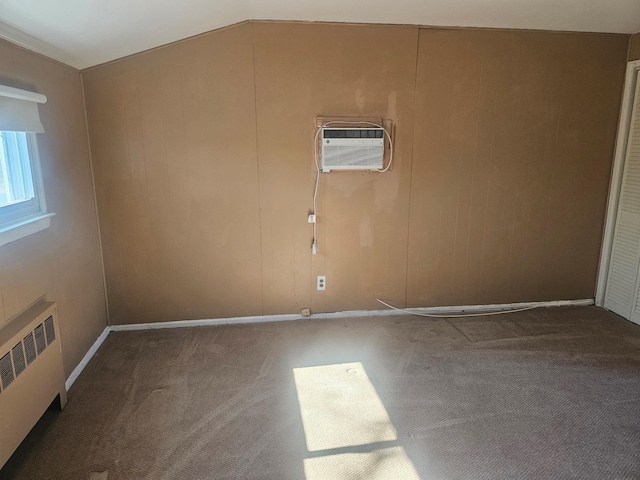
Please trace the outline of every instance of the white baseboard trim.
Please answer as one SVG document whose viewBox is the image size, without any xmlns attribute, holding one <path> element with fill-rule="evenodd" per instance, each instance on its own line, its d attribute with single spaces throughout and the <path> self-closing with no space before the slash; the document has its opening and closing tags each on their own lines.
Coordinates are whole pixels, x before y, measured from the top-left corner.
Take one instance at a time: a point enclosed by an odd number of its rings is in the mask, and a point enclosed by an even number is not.
<svg viewBox="0 0 640 480">
<path fill-rule="evenodd" d="M 111 331 L 109 327 L 106 327 L 88 351 L 81 361 L 73 371 L 65 383 L 66 390 L 68 391 L 79 376 L 105 340 Z"/>
<path fill-rule="evenodd" d="M 114 325 L 110 326 L 110 331 L 129 331 L 163 329 L 241 324 L 303 320 L 349 318 L 370 316 L 375 317 L 384 316 L 408 315 L 412 312 L 436 314 L 461 313 L 476 313 L 524 308 L 541 308 L 571 306 L 589 306 L 594 304 L 594 299 L 582 299 L 578 300 L 571 300 L 502 304 L 459 306 L 428 307 L 422 308 L 412 308 L 407 311 L 403 311 L 387 309 L 383 310 L 361 310 L 314 314 L 309 317 L 304 317 L 298 314 L 287 314 L 208 319 L 173 321 L 133 324 Z"/>
<path fill-rule="evenodd" d="M 106 327 L 79 364 L 73 371 L 65 383 L 66 389 L 68 391 L 108 336 L 110 332 L 180 328 L 273 322 L 304 320 L 331 319 L 344 318 L 410 315 L 411 312 L 435 314 L 476 313 L 489 312 L 527 308 L 541 308 L 571 306 L 589 306 L 594 304 L 594 299 L 572 300 L 502 304 L 413 308 L 408 311 L 386 309 L 382 310 L 361 310 L 314 314 L 310 317 L 304 317 L 298 314 L 289 314 L 254 316 L 160 322 L 136 324 L 114 325 Z"/>
</svg>

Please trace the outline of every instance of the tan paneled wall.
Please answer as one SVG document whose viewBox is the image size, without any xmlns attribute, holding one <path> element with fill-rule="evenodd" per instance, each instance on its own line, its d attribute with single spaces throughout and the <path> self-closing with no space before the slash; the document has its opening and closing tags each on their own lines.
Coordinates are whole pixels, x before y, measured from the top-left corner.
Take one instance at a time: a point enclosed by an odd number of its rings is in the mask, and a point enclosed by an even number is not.
<svg viewBox="0 0 640 480">
<path fill-rule="evenodd" d="M 107 324 L 101 263 L 80 73 L 74 69 L 32 53 L 0 40 L 0 83 L 45 94 L 48 98 L 47 103 L 38 107 L 46 133 L 38 135 L 38 141 L 48 209 L 56 214 L 49 229 L 0 247 L 0 328 L 12 317 L 25 309 L 42 296 L 58 303 L 65 371 L 69 375 Z"/>
<path fill-rule="evenodd" d="M 408 301 L 410 305 L 477 304 L 593 297 L 623 76 L 626 37 L 618 36 L 475 30 L 421 30 L 418 66 L 409 248 Z"/>
<path fill-rule="evenodd" d="M 632 35 L 630 39 L 628 55 L 628 61 L 640 60 L 640 33 L 635 33 L 637 34 Z"/>
<path fill-rule="evenodd" d="M 260 186 L 263 304 L 264 314 L 291 312 L 309 305 L 313 311 L 332 311 L 379 308 L 376 296 L 403 302 L 405 296 L 409 195 L 411 164 L 416 49 L 418 32 L 417 28 L 258 23 L 254 26 Z M 337 172 L 321 176 L 318 205 L 320 222 L 318 226 L 320 255 L 311 256 L 311 226 L 305 222 L 312 204 L 315 173 L 312 148 L 316 116 L 338 115 L 392 118 L 397 122 L 396 157 L 393 171 L 384 174 Z M 316 292 L 315 275 L 327 275 L 327 292 Z"/>
<path fill-rule="evenodd" d="M 422 29 L 415 27 L 248 22 L 83 72 L 102 232 L 111 317 L 114 323 L 124 323 L 295 312 L 309 305 L 315 312 L 379 308 L 376 296 L 403 305 L 437 305 L 593 297 L 606 198 L 628 43 L 628 36 L 459 29 Z M 305 222 L 312 205 L 314 174 L 312 141 L 316 116 L 334 115 L 382 117 L 396 121 L 396 163 L 391 173 L 333 173 L 321 176 L 319 200 L 319 255 L 310 255 L 311 226 Z M 327 274 L 327 291 L 315 292 L 315 275 Z"/>
<path fill-rule="evenodd" d="M 83 75 L 101 224 L 111 320 L 115 323 L 260 314 L 262 310 L 259 194 L 254 86 L 254 63 L 251 24 L 244 24 L 91 70 Z"/>
</svg>

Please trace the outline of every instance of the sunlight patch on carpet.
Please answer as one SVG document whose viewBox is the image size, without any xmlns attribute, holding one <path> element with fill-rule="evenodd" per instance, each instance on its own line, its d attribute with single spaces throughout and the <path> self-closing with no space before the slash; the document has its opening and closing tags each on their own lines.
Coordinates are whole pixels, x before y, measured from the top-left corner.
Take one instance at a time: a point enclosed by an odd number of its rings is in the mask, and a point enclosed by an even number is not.
<svg viewBox="0 0 640 480">
<path fill-rule="evenodd" d="M 293 370 L 308 451 L 310 452 L 396 440 L 398 436 L 385 409 L 361 362 L 299 368 Z"/>
<path fill-rule="evenodd" d="M 402 447 L 394 447 L 363 453 L 351 453 L 331 455 L 322 457 L 304 459 L 304 472 L 307 480 L 346 479 L 389 480 L 393 479 L 416 480 L 420 478 L 413 465 Z"/>
</svg>

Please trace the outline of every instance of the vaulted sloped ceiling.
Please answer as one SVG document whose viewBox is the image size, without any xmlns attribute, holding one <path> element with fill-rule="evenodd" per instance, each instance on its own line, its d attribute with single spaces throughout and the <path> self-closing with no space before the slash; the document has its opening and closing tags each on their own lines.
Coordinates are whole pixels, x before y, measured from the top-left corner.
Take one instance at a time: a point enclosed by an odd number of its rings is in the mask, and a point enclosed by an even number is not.
<svg viewBox="0 0 640 480">
<path fill-rule="evenodd" d="M 619 33 L 631 34 L 640 31 L 640 0 L 338 0 L 178 0 L 0 0 L 0 38 L 4 38 L 78 68 L 82 69 L 248 19 L 322 21 L 485 27 Z"/>
</svg>

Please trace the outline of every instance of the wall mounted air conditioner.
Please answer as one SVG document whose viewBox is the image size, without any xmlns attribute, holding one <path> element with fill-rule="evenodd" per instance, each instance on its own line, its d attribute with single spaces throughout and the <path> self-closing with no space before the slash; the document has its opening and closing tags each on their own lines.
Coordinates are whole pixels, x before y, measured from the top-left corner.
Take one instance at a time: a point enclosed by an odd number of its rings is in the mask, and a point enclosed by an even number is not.
<svg viewBox="0 0 640 480">
<path fill-rule="evenodd" d="M 333 170 L 379 170 L 383 169 L 385 134 L 384 129 L 372 127 L 362 128 L 331 128 L 323 127 L 321 133 L 321 172 L 329 172 Z"/>
</svg>

